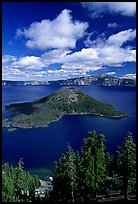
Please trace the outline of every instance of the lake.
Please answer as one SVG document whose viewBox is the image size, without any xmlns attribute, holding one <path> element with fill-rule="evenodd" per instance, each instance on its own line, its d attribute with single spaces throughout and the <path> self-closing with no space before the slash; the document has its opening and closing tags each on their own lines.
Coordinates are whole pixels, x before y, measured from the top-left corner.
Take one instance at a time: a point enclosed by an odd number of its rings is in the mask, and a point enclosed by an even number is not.
<svg viewBox="0 0 138 204">
<path fill-rule="evenodd" d="M 94 97 L 95 99 L 113 104 L 117 108 L 124 112 L 126 112 L 128 116 L 120 119 L 111 119 L 103 117 L 93 116 L 66 116 L 61 119 L 57 122 L 53 122 L 47 128 L 43 128 L 21 129 L 19 128 L 15 131 L 9 132 L 7 128 L 2 128 L 2 162 L 9 162 L 15 165 L 19 159 L 23 157 L 24 167 L 27 169 L 38 168 L 42 168 L 50 165 L 57 159 L 66 151 L 67 145 L 68 143 L 72 146 L 75 151 L 80 149 L 82 144 L 83 138 L 87 136 L 88 131 L 96 130 L 98 134 L 100 133 L 105 135 L 106 139 L 106 147 L 109 152 L 115 155 L 116 154 L 117 146 L 122 144 L 122 140 L 125 138 L 128 131 L 132 132 L 134 137 L 134 141 L 136 142 L 136 87 L 113 87 L 91 86 L 74 86 L 77 88 Z M 10 115 L 10 112 L 5 110 L 4 106 L 14 103 L 24 102 L 31 101 L 37 98 L 46 96 L 56 91 L 63 86 L 2 86 L 2 117 L 4 118 Z"/>
</svg>

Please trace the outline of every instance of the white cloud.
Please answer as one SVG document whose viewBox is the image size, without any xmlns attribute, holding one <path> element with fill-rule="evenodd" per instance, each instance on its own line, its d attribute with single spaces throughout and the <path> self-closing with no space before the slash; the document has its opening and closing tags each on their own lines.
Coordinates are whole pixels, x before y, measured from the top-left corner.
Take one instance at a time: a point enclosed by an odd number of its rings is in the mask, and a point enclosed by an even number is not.
<svg viewBox="0 0 138 204">
<path fill-rule="evenodd" d="M 26 56 L 21 58 L 17 61 L 12 63 L 12 66 L 19 69 L 43 69 L 41 68 L 46 66 L 44 64 L 39 57 L 33 56 Z"/>
<path fill-rule="evenodd" d="M 130 29 L 130 30 L 118 33 L 115 35 L 111 35 L 108 39 L 102 38 L 98 38 L 94 41 L 89 41 L 90 45 L 90 46 L 81 50 L 77 52 L 72 53 L 68 50 L 67 50 L 63 52 L 62 51 L 57 49 L 55 50 L 50 51 L 42 55 L 43 62 L 47 67 L 51 64 L 58 63 L 63 65 L 60 66 L 64 69 L 69 70 L 84 70 L 88 72 L 89 71 L 95 71 L 99 69 L 102 69 L 103 66 L 122 66 L 123 63 L 128 62 L 136 61 L 136 50 L 130 47 L 121 47 L 122 44 L 127 41 L 132 40 L 132 35 L 134 38 L 134 35 L 135 31 L 134 31 Z M 118 40 L 118 36 L 120 36 L 120 41 Z"/>
<path fill-rule="evenodd" d="M 2 58 L 2 63 L 6 63 L 14 61 L 18 60 L 17 59 L 15 56 L 9 55 L 3 55 Z"/>
<path fill-rule="evenodd" d="M 98 60 L 94 61 L 97 63 L 102 66 L 106 65 L 107 66 L 120 66 L 124 63 L 127 62 L 131 62 L 136 61 L 136 50 L 131 47 L 127 46 L 128 47 L 122 47 L 122 45 L 126 42 L 134 40 L 134 39 L 136 35 L 136 31 L 131 29 L 128 30 L 119 32 L 119 33 L 109 36 L 109 38 L 108 39 L 104 39 L 106 38 L 99 36 L 96 40 L 92 41 L 91 42 L 90 38 L 88 42 L 87 39 L 85 45 L 91 49 L 92 49 L 96 50 L 98 55 L 97 58 Z"/>
<path fill-rule="evenodd" d="M 75 52 L 71 54 L 69 54 L 64 58 L 64 62 L 62 66 L 62 68 L 66 69 L 77 70 L 83 70 L 88 72 L 89 71 L 95 71 L 101 69 L 100 64 L 101 63 L 97 63 L 98 58 L 98 54 L 99 54 L 97 49 L 87 48 L 83 48 L 81 51 Z"/>
<path fill-rule="evenodd" d="M 110 75 L 115 75 L 117 73 L 115 72 L 108 72 L 105 74 Z"/>
<path fill-rule="evenodd" d="M 121 78 L 134 79 L 135 81 L 136 77 L 136 73 L 134 74 L 126 74 L 121 77 Z"/>
<path fill-rule="evenodd" d="M 7 64 L 3 64 L 2 67 L 2 79 L 5 80 L 15 80 L 15 79 L 19 80 L 26 79 L 26 74 L 23 69 L 23 71 L 22 71 L 11 66 L 13 65 L 9 64 L 5 65 Z"/>
<path fill-rule="evenodd" d="M 106 66 L 111 67 L 109 66 L 119 67 L 123 66 L 124 63 L 129 62 L 136 62 L 136 50 L 132 47 L 128 46 L 129 41 L 134 40 L 136 32 L 135 30 L 129 29 L 115 34 L 110 36 L 106 39 L 104 35 L 100 35 L 94 40 L 89 39 L 85 44 L 87 47 L 80 50 L 81 51 L 72 52 L 68 49 L 60 50 L 62 49 L 56 49 L 50 50 L 44 53 L 40 57 L 34 56 L 25 56 L 18 59 L 14 56 L 3 56 L 3 79 L 7 79 L 12 77 L 18 78 L 18 79 L 23 77 L 26 81 L 27 79 L 32 80 L 53 80 L 69 78 L 77 77 L 83 75 L 88 75 L 90 71 L 93 72 L 102 69 Z M 59 65 L 60 69 L 56 69 L 57 64 Z M 115 72 L 110 72 L 109 70 L 109 74 L 115 74 Z M 124 43 L 127 42 L 127 45 Z"/>
<path fill-rule="evenodd" d="M 67 50 L 63 50 L 65 51 L 59 49 L 55 49 L 50 51 L 49 51 L 43 54 L 42 55 L 41 57 L 43 62 L 47 68 L 50 64 L 60 63 L 63 63 L 65 60 L 66 55 L 70 53 L 72 51 Z"/>
<path fill-rule="evenodd" d="M 108 23 L 107 28 L 114 28 L 118 27 L 118 24 L 114 22 L 115 23 Z"/>
<path fill-rule="evenodd" d="M 129 48 L 123 49 L 125 48 L 118 47 L 115 45 L 110 46 L 107 44 L 106 43 L 104 47 L 100 46 L 99 45 L 99 50 L 100 54 L 99 55 L 99 60 L 104 64 L 102 65 L 113 66 L 122 66 L 123 63 L 130 62 L 134 61 L 135 63 L 136 59 L 135 50 L 130 50 Z"/>
<path fill-rule="evenodd" d="M 85 8 L 86 8 L 90 11 L 91 15 L 92 18 L 96 18 L 101 17 L 107 13 L 114 14 L 118 14 L 126 16 L 134 16 L 136 12 L 136 2 L 81 2 L 81 5 Z"/>
<path fill-rule="evenodd" d="M 47 19 L 43 20 L 40 22 L 33 22 L 28 29 L 24 28 L 22 30 L 17 28 L 16 37 L 23 36 L 27 39 L 26 43 L 26 46 L 32 49 L 37 49 L 44 50 L 48 48 L 55 48 L 62 49 L 71 48 L 75 48 L 76 44 L 76 41 L 84 36 L 87 28 L 89 24 L 85 22 L 73 21 L 70 12 L 72 11 L 65 9 L 54 19 L 52 20 Z"/>
<path fill-rule="evenodd" d="M 101 67 L 99 67 L 99 63 L 97 66 L 97 62 L 95 65 L 95 60 L 98 60 L 98 56 L 97 51 L 96 49 L 86 48 L 88 49 L 83 48 L 82 50 L 77 52 L 71 53 L 71 52 L 66 50 L 66 51 L 57 50 L 53 50 L 46 53 L 42 55 L 42 59 L 46 66 L 48 66 L 51 64 L 57 63 L 62 64 L 61 67 L 62 68 L 68 70 L 82 70 L 86 71 L 87 69 L 87 72 L 91 70 L 91 71 L 95 71 L 99 69 L 101 69 Z"/>
<path fill-rule="evenodd" d="M 108 43 L 115 44 L 116 44 L 120 46 L 124 44 L 124 43 L 128 41 L 132 41 L 136 36 L 136 30 L 131 29 L 127 29 L 129 30 L 122 31 L 116 34 L 112 35 L 108 38 Z"/>
<path fill-rule="evenodd" d="M 57 80 L 63 79 L 72 78 L 83 76 L 88 75 L 87 71 L 83 70 L 69 70 L 71 69 L 67 70 L 68 69 L 64 70 L 66 69 L 62 69 L 58 70 L 49 70 L 47 71 L 47 75 L 50 77 L 54 76 L 54 79 Z M 52 79 L 53 81 L 53 78 Z"/>
<path fill-rule="evenodd" d="M 107 44 L 108 42 L 109 46 L 113 45 L 117 45 L 119 47 L 123 45 L 124 43 L 134 40 L 136 37 L 136 30 L 134 29 L 135 30 L 131 29 L 126 30 L 122 31 L 121 31 L 117 33 L 110 36 L 109 37 L 108 39 L 105 38 L 104 33 L 100 34 L 95 40 L 91 40 L 89 35 L 86 40 L 84 42 L 86 46 L 87 47 L 91 47 L 96 45 L 101 44 L 104 46 L 105 42 Z"/>
</svg>

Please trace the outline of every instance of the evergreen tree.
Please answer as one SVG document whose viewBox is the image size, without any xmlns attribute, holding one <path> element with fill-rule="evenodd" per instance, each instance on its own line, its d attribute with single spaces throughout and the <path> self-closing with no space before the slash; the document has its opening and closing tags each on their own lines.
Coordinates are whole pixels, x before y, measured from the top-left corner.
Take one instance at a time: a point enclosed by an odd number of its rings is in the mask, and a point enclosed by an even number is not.
<svg viewBox="0 0 138 204">
<path fill-rule="evenodd" d="M 17 167 L 14 168 L 15 176 L 14 182 L 14 186 L 16 193 L 17 198 L 21 201 L 23 201 L 22 198 L 23 197 L 22 194 L 24 191 L 24 181 L 23 183 L 24 175 L 23 164 L 24 164 L 21 158 L 18 162 Z"/>
<path fill-rule="evenodd" d="M 82 187 L 84 199 L 91 200 L 96 199 L 96 193 L 100 192 L 100 191 L 102 188 L 105 181 L 105 174 L 106 170 L 105 159 L 105 154 L 104 135 L 101 134 L 97 135 L 96 136 L 96 131 L 93 131 L 88 133 L 88 138 L 84 138 L 82 148 L 82 167 L 83 183 Z"/>
<path fill-rule="evenodd" d="M 56 199 L 60 200 L 59 199 L 63 201 L 64 200 L 70 202 L 74 202 L 74 199 L 75 195 L 74 195 L 76 187 L 76 176 L 75 159 L 75 154 L 69 144 L 68 147 L 65 155 L 64 153 L 56 164 L 53 179 L 53 196 L 57 198 Z"/>
<path fill-rule="evenodd" d="M 96 195 L 107 191 L 107 197 L 109 191 L 114 190 L 120 190 L 123 180 L 123 186 L 125 197 L 125 199 L 128 199 L 128 192 L 131 190 L 136 189 L 136 145 L 134 144 L 132 134 L 129 132 L 123 143 L 122 147 L 118 147 L 117 156 L 117 161 L 111 154 L 105 152 L 105 136 L 101 134 L 96 135 L 96 131 L 88 132 L 88 137 L 84 138 L 82 148 L 81 157 L 78 151 L 74 153 L 72 148 L 68 145 L 66 153 L 62 155 L 56 163 L 53 178 L 53 190 L 48 193 L 44 199 L 35 197 L 35 189 L 39 187 L 40 183 L 38 177 L 31 175 L 23 169 L 23 161 L 19 159 L 18 165 L 14 167 L 8 164 L 3 165 L 2 170 L 2 202 L 35 202 L 39 200 L 40 202 L 49 201 L 55 201 L 72 202 L 80 200 L 89 201 L 96 200 Z"/>
<path fill-rule="evenodd" d="M 76 173 L 76 194 L 82 196 L 80 195 L 81 193 L 82 179 L 82 161 L 78 151 L 78 149 L 75 155 L 75 159 Z"/>
<path fill-rule="evenodd" d="M 119 172 L 123 177 L 124 191 L 126 201 L 128 198 L 129 186 L 129 182 L 133 177 L 135 182 L 136 176 L 136 146 L 133 141 L 133 137 L 131 133 L 129 131 L 128 134 L 124 141 L 123 140 L 123 145 L 122 147 L 118 146 L 118 152 L 117 150 L 118 155 L 117 162 L 118 160 Z"/>
<path fill-rule="evenodd" d="M 71 148 L 69 144 L 67 149 L 66 156 L 66 171 L 67 183 L 68 199 L 69 202 L 74 202 L 74 196 L 76 195 L 74 195 L 76 187 L 76 172 L 75 159 L 75 155 L 72 148 Z"/>
<path fill-rule="evenodd" d="M 110 192 L 116 189 L 117 184 L 116 180 L 118 180 L 115 178 L 119 176 L 117 175 L 116 171 L 117 167 L 116 165 L 116 161 L 113 155 L 110 155 L 110 154 L 108 151 L 105 155 L 106 167 L 106 179 L 105 188 L 105 192 L 108 197 L 109 193 Z"/>
<path fill-rule="evenodd" d="M 14 193 L 14 181 L 11 177 L 10 179 L 10 176 L 6 175 L 6 174 L 3 170 L 2 175 L 2 202 L 15 202 L 16 200 Z"/>
<path fill-rule="evenodd" d="M 65 165 L 66 157 L 64 153 L 59 160 L 55 162 L 55 166 L 53 178 L 53 196 L 52 194 L 53 199 L 59 201 L 59 200 L 63 200 L 64 198 L 65 190 L 64 186 L 65 180 Z"/>
<path fill-rule="evenodd" d="M 27 172 L 23 170 L 23 164 L 22 160 L 19 160 L 18 165 L 15 167 L 12 166 L 7 163 L 8 164 L 3 165 L 2 170 L 3 171 L 2 176 L 2 201 L 5 202 L 29 202 L 34 200 L 35 198 L 35 187 L 36 189 L 39 185 L 39 181 L 37 177 L 32 176 Z M 28 195 L 29 191 L 30 193 L 28 197 Z M 31 189 L 32 191 L 29 190 Z"/>
</svg>

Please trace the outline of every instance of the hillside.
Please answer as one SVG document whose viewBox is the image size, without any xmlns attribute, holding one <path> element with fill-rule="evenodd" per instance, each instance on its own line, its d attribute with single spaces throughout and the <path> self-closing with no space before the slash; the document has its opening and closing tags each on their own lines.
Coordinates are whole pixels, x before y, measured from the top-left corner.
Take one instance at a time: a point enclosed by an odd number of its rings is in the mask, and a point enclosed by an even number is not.
<svg viewBox="0 0 138 204">
<path fill-rule="evenodd" d="M 89 114 L 93 115 L 109 117 L 114 118 L 119 118 L 125 116 L 125 114 L 115 109 L 113 105 L 101 102 L 93 98 L 79 90 L 75 88 L 71 87 L 64 87 L 66 88 L 62 88 L 53 94 L 50 95 L 43 98 L 40 98 L 28 103 L 11 104 L 11 105 L 4 107 L 8 110 L 13 111 L 13 116 L 10 118 L 5 119 L 7 120 L 3 120 L 3 126 L 8 127 L 14 128 L 15 127 L 26 128 L 39 127 L 43 127 L 47 126 L 50 122 L 55 121 L 59 119 L 65 115 L 70 115 L 68 114 L 75 115 L 85 115 Z"/>
</svg>

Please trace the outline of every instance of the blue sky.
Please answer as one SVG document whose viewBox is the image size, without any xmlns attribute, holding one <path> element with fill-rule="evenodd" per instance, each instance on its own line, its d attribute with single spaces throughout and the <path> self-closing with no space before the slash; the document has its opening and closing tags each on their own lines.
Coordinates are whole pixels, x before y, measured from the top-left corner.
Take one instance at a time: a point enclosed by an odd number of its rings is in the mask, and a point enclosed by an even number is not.
<svg viewBox="0 0 138 204">
<path fill-rule="evenodd" d="M 43 81 L 64 79 L 90 75 L 95 76 L 102 73 L 106 73 L 115 77 L 136 78 L 136 2 L 50 2 L 3 2 L 2 7 L 2 80 L 21 80 L 25 81 L 34 80 L 38 80 Z"/>
</svg>

